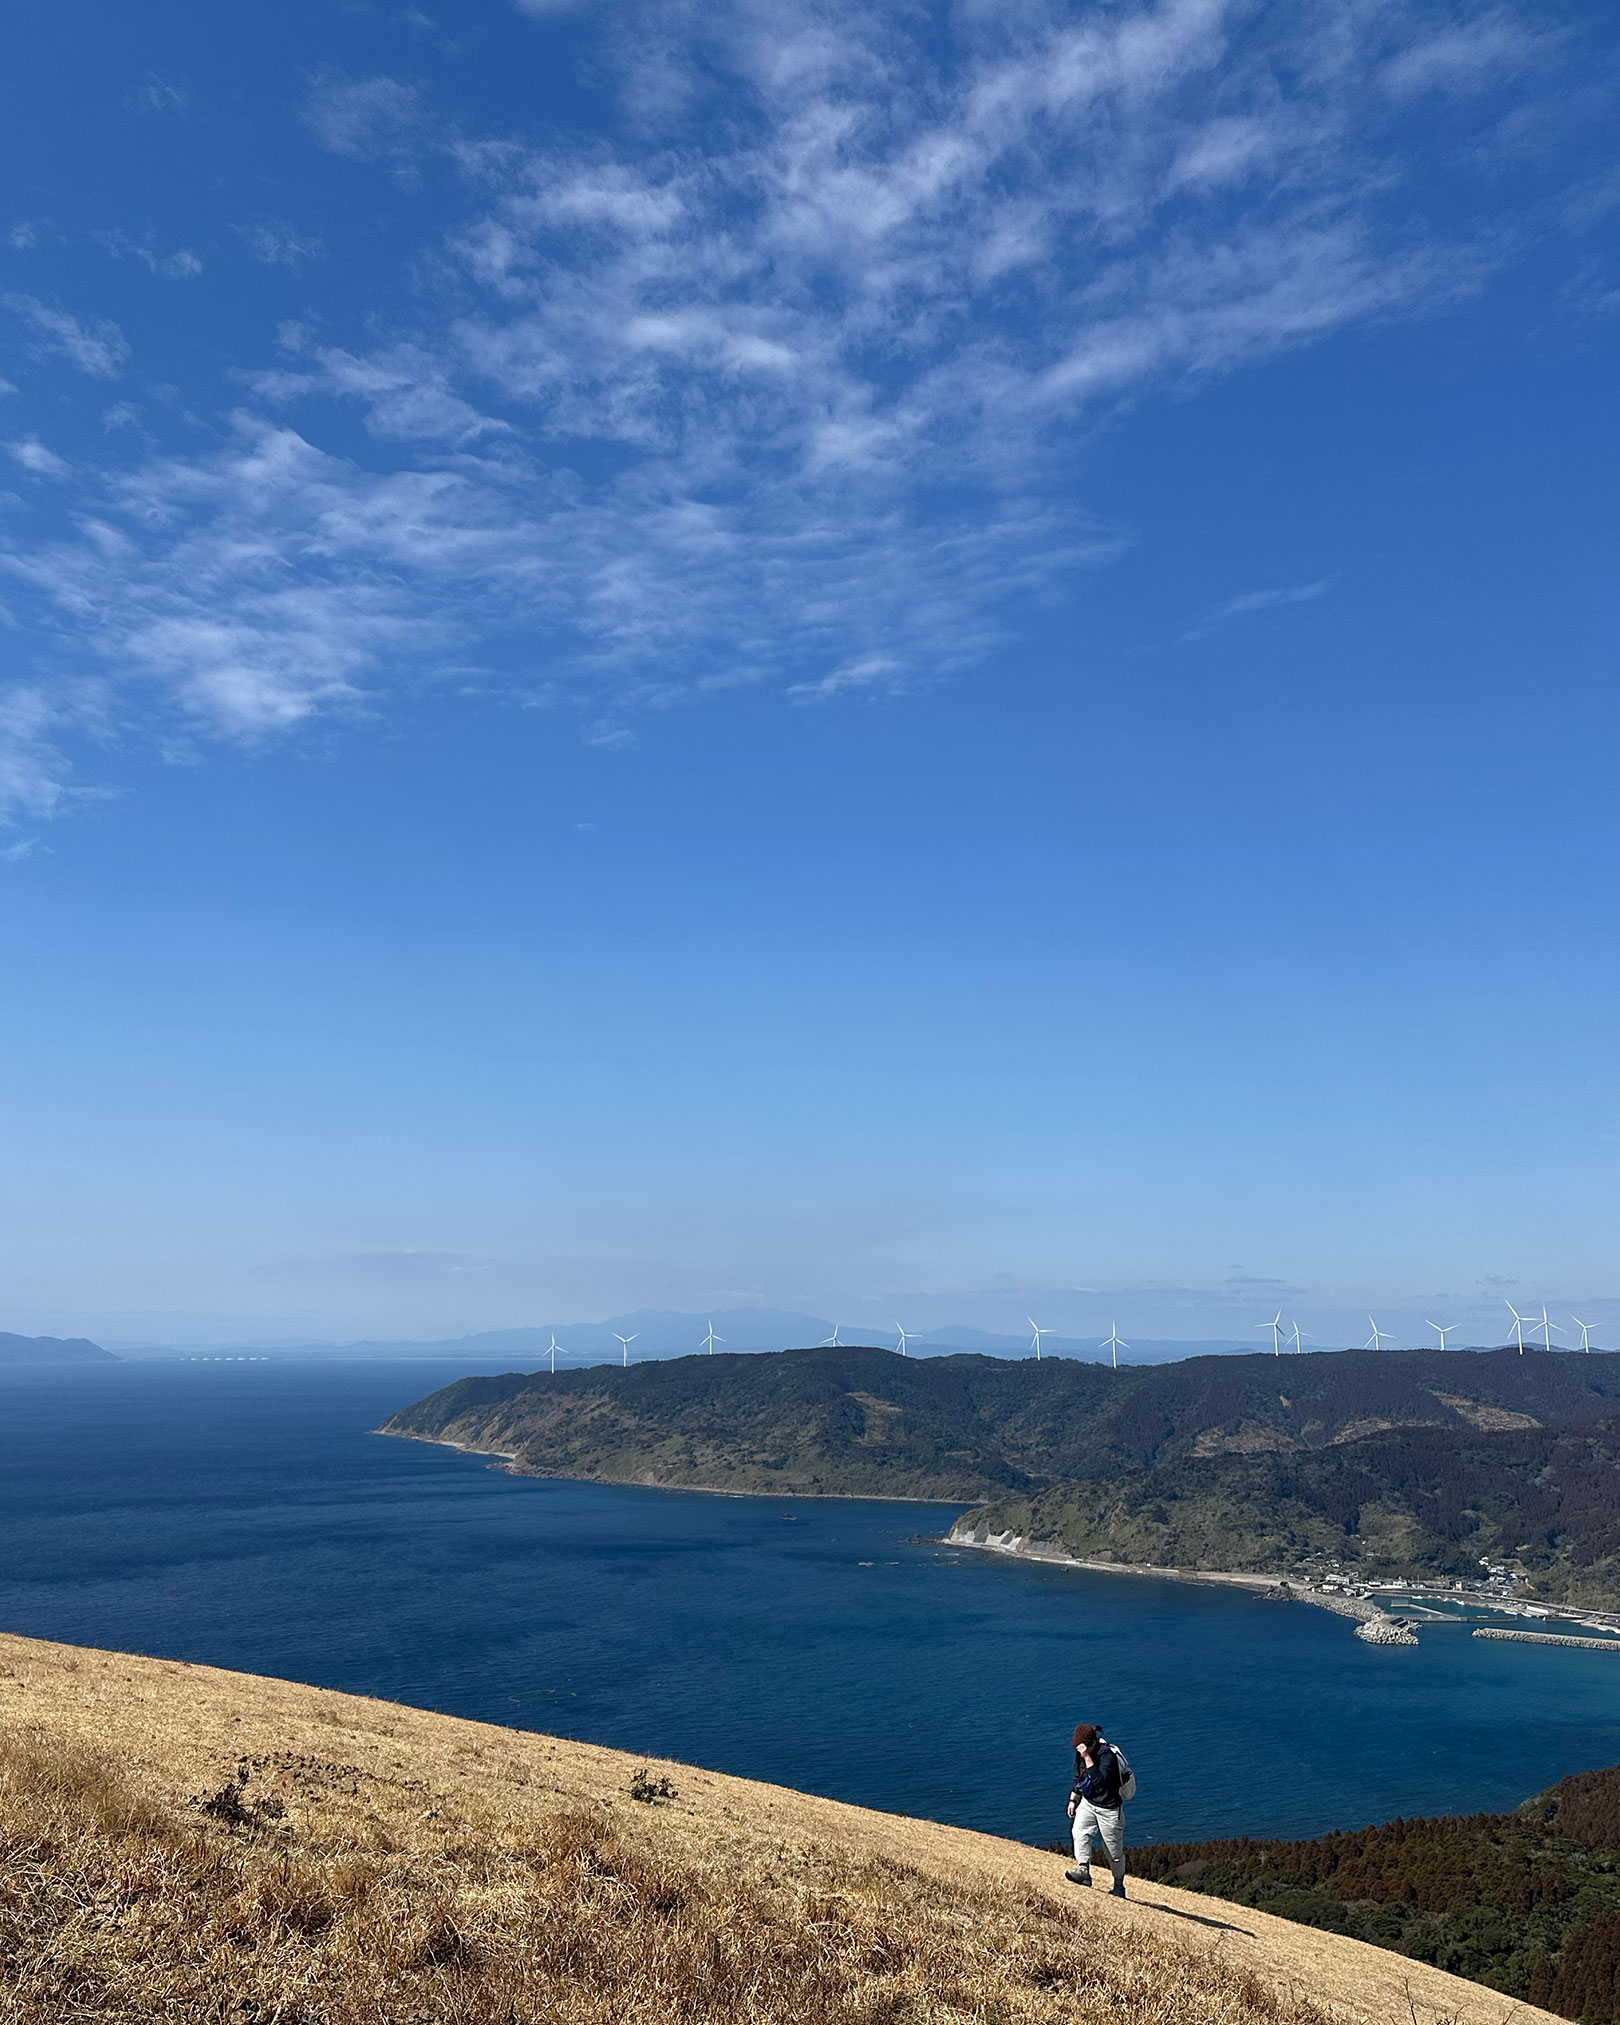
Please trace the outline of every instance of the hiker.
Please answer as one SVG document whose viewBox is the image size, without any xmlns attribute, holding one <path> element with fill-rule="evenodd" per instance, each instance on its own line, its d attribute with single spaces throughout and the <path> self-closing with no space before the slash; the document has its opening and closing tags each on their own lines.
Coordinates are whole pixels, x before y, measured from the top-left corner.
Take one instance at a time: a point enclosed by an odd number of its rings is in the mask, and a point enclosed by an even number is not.
<svg viewBox="0 0 1620 2025">
<path fill-rule="evenodd" d="M 1093 1840 L 1100 1841 L 1112 1867 L 1112 1896 L 1124 1898 L 1123 1785 L 1131 1777 L 1121 1758 L 1092 1724 L 1080 1723 L 1074 1731 L 1075 1775 L 1067 1811 L 1072 1822 L 1075 1866 L 1064 1873 L 1075 1884 L 1091 1886 L 1090 1865 Z"/>
</svg>

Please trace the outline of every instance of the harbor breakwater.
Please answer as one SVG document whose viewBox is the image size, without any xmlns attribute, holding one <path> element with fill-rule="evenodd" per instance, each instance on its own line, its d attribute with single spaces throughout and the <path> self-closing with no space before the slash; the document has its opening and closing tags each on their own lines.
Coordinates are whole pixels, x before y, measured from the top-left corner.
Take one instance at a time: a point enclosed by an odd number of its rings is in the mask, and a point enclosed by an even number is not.
<svg viewBox="0 0 1620 2025">
<path fill-rule="evenodd" d="M 1566 1634 L 1526 1631 L 1493 1627 L 1475 1628 L 1472 1635 L 1476 1638 L 1532 1644 L 1546 1646 L 1569 1647 L 1620 1653 L 1620 1639 L 1591 1638 Z"/>
</svg>

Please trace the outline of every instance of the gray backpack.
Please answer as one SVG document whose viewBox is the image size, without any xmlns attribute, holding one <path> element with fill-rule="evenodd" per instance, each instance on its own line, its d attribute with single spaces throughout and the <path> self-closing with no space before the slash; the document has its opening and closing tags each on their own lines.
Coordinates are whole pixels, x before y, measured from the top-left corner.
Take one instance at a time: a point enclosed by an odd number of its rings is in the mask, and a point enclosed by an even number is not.
<svg viewBox="0 0 1620 2025">
<path fill-rule="evenodd" d="M 1119 1789 L 1121 1804 L 1133 1801 L 1137 1794 L 1137 1782 L 1136 1777 L 1123 1751 L 1110 1742 L 1109 1747 L 1116 1759 L 1119 1775 Z"/>
</svg>

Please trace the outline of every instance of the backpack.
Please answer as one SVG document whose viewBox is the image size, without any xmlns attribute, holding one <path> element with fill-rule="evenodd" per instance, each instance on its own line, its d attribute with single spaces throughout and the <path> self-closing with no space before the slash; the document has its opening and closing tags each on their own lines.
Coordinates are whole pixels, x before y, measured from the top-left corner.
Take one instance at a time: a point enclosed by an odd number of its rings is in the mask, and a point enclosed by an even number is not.
<svg viewBox="0 0 1620 2025">
<path fill-rule="evenodd" d="M 1116 1759 L 1119 1776 L 1119 1789 L 1121 1804 L 1133 1801 L 1137 1794 L 1137 1782 L 1136 1777 L 1123 1751 L 1110 1742 L 1109 1747 Z"/>
</svg>

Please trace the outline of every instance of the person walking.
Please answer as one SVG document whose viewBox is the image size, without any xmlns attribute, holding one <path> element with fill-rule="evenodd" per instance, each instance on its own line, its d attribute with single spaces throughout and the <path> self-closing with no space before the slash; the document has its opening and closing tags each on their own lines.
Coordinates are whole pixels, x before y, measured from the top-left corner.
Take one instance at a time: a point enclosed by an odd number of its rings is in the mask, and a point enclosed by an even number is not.
<svg viewBox="0 0 1620 2025">
<path fill-rule="evenodd" d="M 1075 1775 L 1067 1811 L 1073 1825 L 1074 1867 L 1064 1872 L 1067 1879 L 1081 1886 L 1091 1886 L 1090 1863 L 1094 1839 L 1100 1842 L 1109 1860 L 1113 1879 L 1111 1896 L 1125 1898 L 1122 1779 L 1121 1760 L 1093 1725 L 1081 1722 L 1074 1731 Z"/>
</svg>

